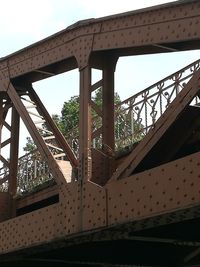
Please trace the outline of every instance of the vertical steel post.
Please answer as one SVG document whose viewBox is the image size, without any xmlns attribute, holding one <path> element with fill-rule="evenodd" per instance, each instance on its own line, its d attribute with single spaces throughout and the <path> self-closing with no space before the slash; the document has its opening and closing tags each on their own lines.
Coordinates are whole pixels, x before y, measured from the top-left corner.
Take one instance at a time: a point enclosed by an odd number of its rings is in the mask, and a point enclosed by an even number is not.
<svg viewBox="0 0 200 267">
<path fill-rule="evenodd" d="M 92 67 L 88 66 L 80 70 L 80 103 L 79 124 L 79 175 L 79 179 L 86 181 L 90 180 L 91 178 L 91 171 L 92 166 L 91 157 L 91 102 L 91 89 L 90 91 L 91 85 L 91 68 Z"/>
<path fill-rule="evenodd" d="M 115 105 L 114 100 L 115 102 L 114 95 L 114 76 L 117 59 L 116 57 L 107 57 L 105 61 L 104 60 L 103 71 L 103 101 L 102 110 L 103 114 L 102 123 L 102 141 L 104 145 L 114 151 L 115 149 L 115 121 L 114 117 Z"/>
<path fill-rule="evenodd" d="M 104 163 L 104 172 L 107 180 L 113 174 L 114 168 L 114 157 L 113 157 L 115 149 L 115 103 L 114 80 L 114 76 L 117 59 L 112 57 L 107 57 L 103 65 L 103 91 L 102 98 L 103 96 L 102 112 L 103 116 L 102 117 L 102 142 L 103 146 L 102 147 L 103 151 L 108 157 L 108 158 Z"/>
<path fill-rule="evenodd" d="M 2 135 L 3 121 L 4 121 L 3 114 L 3 98 L 1 93 L 0 98 L 0 155 L 1 153 L 1 147 Z"/>
<path fill-rule="evenodd" d="M 18 158 L 19 138 L 19 125 L 20 121 L 18 112 L 16 111 L 15 107 L 12 107 L 11 122 L 11 134 L 10 153 L 10 161 L 9 180 L 9 193 L 11 200 L 11 207 L 10 205 L 11 211 L 11 215 L 14 216 L 15 216 L 15 206 L 14 202 L 15 202 L 13 198 L 16 194 L 17 188 L 17 176 L 18 162 Z"/>
<path fill-rule="evenodd" d="M 114 122 L 114 81 L 115 63 L 111 60 L 106 60 L 106 61 L 103 68 L 103 101 L 102 110 L 103 114 L 102 123 L 102 142 L 105 146 L 110 148 L 112 150 L 116 149 L 115 148 L 115 143 Z"/>
</svg>

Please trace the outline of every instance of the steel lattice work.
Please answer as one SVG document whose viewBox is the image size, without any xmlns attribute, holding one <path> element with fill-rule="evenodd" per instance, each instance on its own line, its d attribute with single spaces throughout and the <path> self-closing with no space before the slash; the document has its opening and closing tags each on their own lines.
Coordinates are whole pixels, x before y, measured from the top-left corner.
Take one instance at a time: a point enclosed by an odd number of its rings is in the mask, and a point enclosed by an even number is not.
<svg viewBox="0 0 200 267">
<path fill-rule="evenodd" d="M 114 72 L 119 57 L 124 56 L 191 50 L 200 48 L 200 3 L 196 0 L 186 0 L 98 19 L 81 21 L 50 37 L 4 58 L 0 59 L 0 100 L 1 148 L 9 147 L 9 158 L 0 153 L 1 168 L 0 173 L 0 261 L 3 266 L 34 266 L 38 263 L 49 266 L 200 266 L 200 236 L 199 232 L 200 212 L 199 206 L 200 188 L 200 122 L 199 118 L 200 82 L 200 64 L 199 60 L 169 76 L 116 106 L 114 104 Z M 71 70 L 79 68 L 80 82 L 80 106 L 79 127 L 70 132 L 67 139 L 63 137 L 33 88 L 34 82 Z M 36 145 L 35 152 L 18 159 L 20 117 L 22 119 Z M 102 109 L 98 107 L 92 99 L 91 94 L 101 86 L 102 92 Z M 102 78 L 93 85 L 91 77 L 92 69 L 102 70 Z M 41 179 L 44 183 L 30 192 L 35 178 Z M 118 153 L 118 149 L 128 146 L 128 150 L 123 155 Z M 9 134 L 6 140 L 1 139 L 4 128 Z M 91 118 L 94 112 L 101 124 L 96 123 L 96 118 Z M 134 129 L 134 121 L 140 126 Z M 122 131 L 117 133 L 119 126 Z"/>
</svg>

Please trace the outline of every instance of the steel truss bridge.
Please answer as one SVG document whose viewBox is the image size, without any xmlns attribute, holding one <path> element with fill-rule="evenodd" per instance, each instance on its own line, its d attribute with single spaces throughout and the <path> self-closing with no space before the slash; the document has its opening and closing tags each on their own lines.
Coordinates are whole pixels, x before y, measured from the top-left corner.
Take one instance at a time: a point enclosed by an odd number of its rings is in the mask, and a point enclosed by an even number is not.
<svg viewBox="0 0 200 267">
<path fill-rule="evenodd" d="M 200 2 L 196 0 L 187 0 L 101 18 L 81 21 L 52 36 L 1 59 L 0 64 L 0 121 L 1 129 L 0 212 L 0 262 L 2 266 L 35 266 L 39 264 L 46 266 L 176 266 L 195 267 L 200 266 L 200 150 L 200 61 L 194 62 L 119 104 L 114 104 L 114 72 L 119 57 L 124 56 L 172 52 L 200 49 Z M 71 70 L 79 68 L 80 84 L 80 107 L 79 126 L 74 128 L 65 139 L 59 130 L 33 88 L 34 82 Z M 20 158 L 18 157 L 20 119 L 22 119 L 37 147 L 35 151 Z M 96 105 L 90 96 L 101 87 L 102 92 L 102 108 Z M 91 70 L 96 69 L 103 71 L 101 79 L 92 85 Z M 4 157 L 3 148 L 9 149 L 9 157 Z M 3 139 L 5 129 L 8 133 L 7 138 Z"/>
</svg>

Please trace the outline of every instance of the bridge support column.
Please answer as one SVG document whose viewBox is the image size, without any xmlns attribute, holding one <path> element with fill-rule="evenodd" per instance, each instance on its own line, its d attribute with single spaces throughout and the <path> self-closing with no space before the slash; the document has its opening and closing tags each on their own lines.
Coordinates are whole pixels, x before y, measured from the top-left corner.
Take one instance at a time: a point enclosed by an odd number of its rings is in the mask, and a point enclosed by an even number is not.
<svg viewBox="0 0 200 267">
<path fill-rule="evenodd" d="M 96 104 L 92 98 L 92 107 L 94 112 L 99 119 L 98 124 L 93 123 L 93 127 L 92 138 L 93 142 L 92 157 L 92 182 L 96 183 L 100 185 L 104 185 L 112 175 L 115 169 L 115 160 L 114 156 L 115 150 L 115 102 L 114 81 L 114 77 L 115 69 L 118 57 L 109 53 L 104 54 L 92 55 L 90 60 L 91 66 L 95 69 L 101 70 L 102 74 L 102 79 L 93 84 L 91 88 L 91 92 L 94 92 L 96 90 L 100 90 L 101 99 L 97 100 L 101 103 Z"/>
<path fill-rule="evenodd" d="M 107 181 L 114 171 L 114 162 L 115 140 L 115 97 L 114 80 L 114 76 L 117 59 L 114 57 L 108 57 L 104 60 L 103 67 L 103 83 L 102 90 L 103 88 L 102 101 L 102 115 L 103 113 L 102 120 L 102 150 L 105 154 L 107 158 L 107 159 L 104 160 L 104 181 Z"/>
<path fill-rule="evenodd" d="M 9 175 L 9 188 L 10 202 L 11 200 L 10 207 L 10 212 L 11 216 L 15 216 L 15 200 L 12 198 L 16 195 L 17 187 L 17 177 L 18 161 L 18 157 L 19 137 L 19 115 L 14 106 L 13 108 L 12 106 L 11 128 L 11 133 L 10 152 L 10 165 L 9 170 L 10 168 Z"/>
<path fill-rule="evenodd" d="M 114 95 L 114 75 L 116 63 L 116 59 L 110 58 L 109 58 L 104 62 L 103 71 L 103 85 L 102 104 L 103 102 L 102 109 L 103 116 L 102 119 L 102 140 L 103 148 L 104 152 L 109 153 L 109 151 L 114 151 L 115 149 L 115 136 L 114 117 L 115 105 L 114 100 L 115 102 Z"/>
<path fill-rule="evenodd" d="M 115 139 L 115 130 L 114 123 L 115 125 L 114 114 L 115 107 L 114 80 L 114 75 L 116 64 L 118 58 L 114 56 L 105 55 L 98 58 L 92 58 L 91 62 L 87 66 L 80 70 L 80 104 L 79 127 L 79 179 L 86 181 L 91 180 L 94 182 L 102 185 L 107 181 L 114 171 L 114 161 Z M 92 69 L 93 65 L 102 71 L 102 110 L 99 109 L 91 99 L 92 86 L 91 77 Z M 98 153 L 99 148 L 91 151 L 92 143 L 92 131 L 91 108 L 95 108 L 95 112 L 99 115 L 98 113 L 102 113 L 102 147 Z"/>
<path fill-rule="evenodd" d="M 79 179 L 86 181 L 90 180 L 91 178 L 91 170 L 92 166 L 91 159 L 91 88 L 91 68 L 90 66 L 86 66 L 86 67 L 80 70 L 80 104 L 79 125 L 79 175 Z"/>
</svg>

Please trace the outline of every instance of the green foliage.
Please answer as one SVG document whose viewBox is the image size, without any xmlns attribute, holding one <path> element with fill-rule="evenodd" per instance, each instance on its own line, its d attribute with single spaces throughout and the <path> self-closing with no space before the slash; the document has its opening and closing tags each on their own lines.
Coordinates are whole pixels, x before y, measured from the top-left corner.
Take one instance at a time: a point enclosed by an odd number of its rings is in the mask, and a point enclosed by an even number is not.
<svg viewBox="0 0 200 267">
<path fill-rule="evenodd" d="M 36 145 L 35 144 L 31 138 L 32 137 L 26 137 L 27 141 L 26 146 L 22 149 L 27 153 L 32 152 L 36 149 Z"/>
<path fill-rule="evenodd" d="M 77 96 L 73 96 L 75 97 L 71 97 L 71 98 L 69 101 L 65 102 L 64 103 L 61 113 L 62 114 L 60 120 L 60 127 L 62 131 L 64 134 L 68 132 L 70 130 L 78 125 L 79 119 L 79 97 Z"/>
<path fill-rule="evenodd" d="M 54 114 L 52 117 L 54 121 L 64 135 L 65 136 L 73 129 L 78 126 L 79 120 L 79 96 L 73 96 L 69 101 L 65 102 L 64 101 L 63 107 L 61 112 L 61 116 Z M 92 99 L 101 110 L 102 107 L 102 88 L 99 88 L 92 97 Z M 119 95 L 115 92 L 115 100 L 114 98 L 115 104 L 117 104 L 121 102 Z M 92 115 L 95 116 L 98 115 L 92 109 Z M 97 124 L 99 124 L 101 120 L 97 119 Z"/>
<path fill-rule="evenodd" d="M 61 111 L 61 116 L 54 114 L 53 113 L 52 118 L 58 127 L 64 135 L 72 129 L 78 125 L 79 119 L 79 96 L 73 96 L 69 101 L 65 102 L 64 101 L 63 107 Z"/>
<path fill-rule="evenodd" d="M 92 100 L 96 103 L 98 107 L 102 107 L 102 95 L 103 91 L 102 93 L 102 88 L 98 88 L 100 89 L 96 90 L 95 94 L 92 98 Z M 115 105 L 119 104 L 121 101 L 119 94 L 116 92 L 114 96 L 114 101 Z"/>
</svg>

